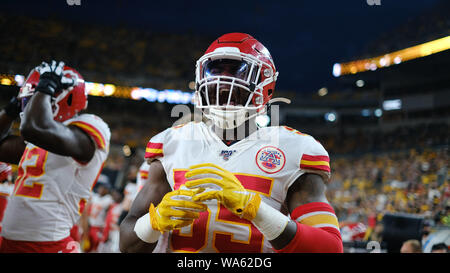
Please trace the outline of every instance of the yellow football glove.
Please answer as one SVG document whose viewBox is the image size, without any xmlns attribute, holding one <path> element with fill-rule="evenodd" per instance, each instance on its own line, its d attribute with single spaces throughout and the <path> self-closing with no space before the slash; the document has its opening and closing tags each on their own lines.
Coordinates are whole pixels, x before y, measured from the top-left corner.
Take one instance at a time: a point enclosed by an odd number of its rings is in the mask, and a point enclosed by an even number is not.
<svg viewBox="0 0 450 273">
<path fill-rule="evenodd" d="M 163 198 L 159 205 L 155 208 L 152 202 L 149 209 L 150 220 L 153 230 L 159 230 L 161 233 L 186 226 L 192 224 L 194 220 L 198 218 L 201 211 L 206 211 L 208 207 L 204 204 L 191 201 L 193 196 L 205 190 L 200 188 L 193 190 L 178 190 L 167 193 Z"/>
<path fill-rule="evenodd" d="M 200 202 L 213 199 L 217 200 L 234 214 L 244 219 L 251 220 L 255 217 L 262 199 L 258 194 L 247 191 L 236 177 L 230 172 L 214 164 L 208 163 L 191 166 L 189 171 L 185 174 L 186 179 L 199 175 L 217 175 L 223 179 L 220 179 L 209 177 L 200 178 L 192 180 L 188 180 L 184 185 L 188 188 L 206 188 L 212 184 L 219 186 L 222 190 L 212 190 L 197 194 L 191 199 L 195 202 Z M 204 167 L 212 167 L 210 168 L 202 168 Z"/>
</svg>

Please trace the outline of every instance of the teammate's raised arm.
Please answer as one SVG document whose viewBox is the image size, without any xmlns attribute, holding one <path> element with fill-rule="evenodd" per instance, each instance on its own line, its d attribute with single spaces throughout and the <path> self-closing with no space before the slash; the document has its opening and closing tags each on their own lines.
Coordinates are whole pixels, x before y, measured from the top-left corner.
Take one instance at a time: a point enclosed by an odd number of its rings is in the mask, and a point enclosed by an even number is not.
<svg viewBox="0 0 450 273">
<path fill-rule="evenodd" d="M 70 235 L 71 229 L 79 220 L 92 189 L 102 169 L 109 152 L 109 145 L 111 133 L 107 124 L 100 118 L 91 114 L 78 114 L 87 107 L 87 93 L 82 76 L 74 69 L 54 60 L 51 64 L 44 63 L 31 71 L 21 88 L 17 97 L 21 112 L 21 136 L 5 136 L 6 129 L 19 111 L 10 104 L 0 114 L 0 131 L 3 137 L 0 143 L 0 158 L 7 157 L 5 161 L 18 163 L 18 176 L 3 219 L 1 252 L 78 252 L 77 244 Z"/>
</svg>

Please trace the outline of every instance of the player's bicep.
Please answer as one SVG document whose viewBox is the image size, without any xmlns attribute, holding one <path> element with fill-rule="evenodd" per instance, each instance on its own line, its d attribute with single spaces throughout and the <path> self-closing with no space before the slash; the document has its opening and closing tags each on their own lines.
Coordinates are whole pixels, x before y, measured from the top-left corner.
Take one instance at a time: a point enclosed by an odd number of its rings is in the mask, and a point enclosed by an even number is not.
<svg viewBox="0 0 450 273">
<path fill-rule="evenodd" d="M 328 203 L 326 196 L 326 186 L 323 177 L 318 174 L 310 173 L 305 173 L 298 178 L 290 187 L 287 194 L 286 201 L 286 205 L 291 213 L 295 208 L 308 203 L 317 202 L 321 202 Z"/>
<path fill-rule="evenodd" d="M 92 158 L 94 154 L 96 149 L 96 145 L 91 137 L 83 130 L 76 126 L 70 126 L 66 127 L 71 131 L 67 132 L 69 137 L 62 139 L 64 147 L 69 155 L 75 159 L 81 162 L 89 162 Z"/>
</svg>

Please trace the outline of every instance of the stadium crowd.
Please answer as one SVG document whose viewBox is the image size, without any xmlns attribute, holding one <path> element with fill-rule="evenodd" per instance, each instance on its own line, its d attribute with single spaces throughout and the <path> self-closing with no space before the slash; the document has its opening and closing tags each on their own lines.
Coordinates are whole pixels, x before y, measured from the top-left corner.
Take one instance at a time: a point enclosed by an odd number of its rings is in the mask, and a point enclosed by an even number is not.
<svg viewBox="0 0 450 273">
<path fill-rule="evenodd" d="M 18 74 L 23 73 L 23 64 L 39 64 L 43 60 L 64 59 L 66 63 L 77 68 L 84 77 L 90 81 L 112 83 L 122 85 L 127 85 L 131 84 L 149 86 L 159 89 L 188 89 L 187 83 L 192 80 L 195 61 L 204 52 L 200 51 L 210 42 L 211 38 L 188 33 L 170 34 L 144 29 L 130 28 L 122 25 L 114 26 L 107 26 L 75 23 L 53 18 L 33 18 L 25 16 L 18 16 L 2 13 L 0 17 L 0 30 L 3 36 L 0 46 L 0 71 Z M 93 56 L 96 58 L 88 58 L 84 56 Z"/>
<path fill-rule="evenodd" d="M 450 227 L 450 215 L 449 152 L 448 148 L 450 128 L 447 123 L 400 126 L 391 131 L 379 132 L 361 130 L 353 133 L 314 135 L 331 155 L 332 178 L 328 188 L 327 196 L 342 224 L 358 223 L 363 231 L 356 240 L 369 240 L 382 241 L 380 224 L 384 214 L 394 212 L 409 213 L 423 216 L 431 229 L 443 226 Z M 211 37 L 200 37 L 190 34 L 169 34 L 133 29 L 87 25 L 83 26 L 51 19 L 40 19 L 0 14 L 0 26 L 3 36 L 0 46 L 0 71 L 21 74 L 25 64 L 38 64 L 44 59 L 64 59 L 92 81 L 122 84 L 145 84 L 158 88 L 186 88 L 186 82 L 192 78 L 193 61 L 203 53 L 199 51 L 209 43 Z M 110 125 L 112 147 L 92 199 L 87 205 L 84 216 L 72 233 L 78 240 L 84 252 L 118 252 L 118 226 L 138 191 L 136 183 L 139 167 L 143 161 L 142 151 L 150 138 L 171 123 L 168 107 L 154 105 L 154 109 L 144 102 L 126 102 L 130 111 L 119 115 L 115 111 L 125 105 L 116 99 L 113 104 L 91 103 L 93 113 L 98 113 Z M 376 51 L 383 53 L 406 47 L 404 41 L 418 43 L 448 35 L 449 23 L 448 18 L 442 16 L 443 9 L 434 11 L 439 29 L 431 31 L 424 18 L 420 18 L 397 30 L 409 38 L 388 34 L 375 43 L 377 49 L 369 48 L 370 56 Z M 3 181 L 1 189 L 6 193 L 13 187 L 12 182 L 17 175 L 13 165 L 13 175 Z M 126 144 L 138 151 L 125 156 L 122 147 Z M 184 44 L 175 50 L 170 45 Z M 96 59 L 87 59 L 82 56 L 96 56 Z"/>
</svg>

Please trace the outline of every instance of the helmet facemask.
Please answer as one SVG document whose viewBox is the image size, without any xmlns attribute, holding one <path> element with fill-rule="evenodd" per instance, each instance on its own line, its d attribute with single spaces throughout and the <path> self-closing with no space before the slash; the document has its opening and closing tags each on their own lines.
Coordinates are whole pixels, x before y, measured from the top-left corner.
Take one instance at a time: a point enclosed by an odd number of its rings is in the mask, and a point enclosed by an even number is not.
<svg viewBox="0 0 450 273">
<path fill-rule="evenodd" d="M 212 120 L 215 125 L 223 129 L 232 129 L 238 127 L 246 121 L 264 112 L 267 101 L 263 92 L 264 86 L 276 80 L 276 75 L 270 65 L 259 60 L 252 55 L 239 52 L 230 52 L 216 51 L 205 55 L 198 60 L 196 71 L 196 95 L 195 93 L 196 106 L 204 111 L 205 116 Z"/>
</svg>

